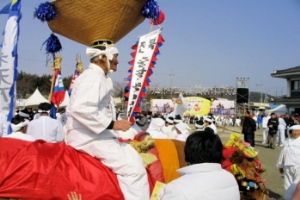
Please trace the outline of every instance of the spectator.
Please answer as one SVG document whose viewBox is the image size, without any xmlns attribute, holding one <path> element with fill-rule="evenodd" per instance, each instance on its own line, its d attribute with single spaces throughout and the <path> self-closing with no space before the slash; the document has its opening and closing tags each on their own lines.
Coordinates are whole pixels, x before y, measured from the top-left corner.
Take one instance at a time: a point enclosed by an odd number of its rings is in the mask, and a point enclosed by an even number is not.
<svg viewBox="0 0 300 200">
<path fill-rule="evenodd" d="M 178 170 L 178 173 L 182 175 L 181 177 L 167 184 L 164 189 L 161 200 L 194 200 L 198 199 L 215 200 L 219 199 L 228 200 L 240 200 L 240 195 L 238 185 L 233 175 L 225 170 L 221 168 L 222 152 L 222 144 L 218 136 L 205 131 L 198 131 L 191 134 L 187 139 L 184 151 L 185 155 L 185 159 L 188 164 L 188 166 Z"/>
<path fill-rule="evenodd" d="M 251 146 L 254 147 L 255 147 L 254 134 L 256 130 L 256 123 L 250 116 L 250 112 L 248 111 L 246 111 L 244 118 L 242 129 L 242 133 L 244 134 L 244 141 L 250 143 Z"/>
<path fill-rule="evenodd" d="M 269 141 L 268 146 L 270 148 L 275 149 L 276 145 L 276 138 L 277 138 L 276 136 L 278 129 L 279 122 L 277 118 L 276 117 L 275 113 L 271 113 L 271 117 L 268 121 L 268 125 L 267 123 L 269 129 L 268 136 L 268 143 Z"/>
<path fill-rule="evenodd" d="M 136 124 L 144 131 L 147 130 L 147 129 L 149 125 L 147 115 L 145 111 L 142 111 L 140 115 L 140 118 L 137 122 L 136 120 Z"/>
<path fill-rule="evenodd" d="M 277 143 L 278 141 L 278 146 L 283 146 L 283 142 L 285 141 L 285 130 L 286 124 L 283 118 L 280 117 L 280 115 L 277 116 L 279 124 L 278 127 L 278 134 L 277 139 L 278 137 L 277 141 L 278 139 Z"/>
<path fill-rule="evenodd" d="M 268 133 L 269 129 L 267 123 L 268 125 L 268 119 L 269 121 L 270 117 L 268 113 L 265 113 L 263 118 L 262 119 L 263 135 L 263 139 L 262 144 L 264 144 L 268 143 Z"/>
</svg>

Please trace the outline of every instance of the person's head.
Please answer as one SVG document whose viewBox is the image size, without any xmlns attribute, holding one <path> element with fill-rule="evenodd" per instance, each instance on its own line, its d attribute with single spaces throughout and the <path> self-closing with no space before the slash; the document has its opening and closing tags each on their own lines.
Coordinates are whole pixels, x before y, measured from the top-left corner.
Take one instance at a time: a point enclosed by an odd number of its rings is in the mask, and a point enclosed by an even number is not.
<svg viewBox="0 0 300 200">
<path fill-rule="evenodd" d="M 220 165 L 222 158 L 222 150 L 223 148 L 222 143 L 217 135 L 213 134 L 209 131 L 205 130 L 206 131 L 197 131 L 193 133 L 187 138 L 186 143 L 184 150 L 185 156 L 185 161 L 190 164 L 212 163 L 219 163 Z"/>
<path fill-rule="evenodd" d="M 102 68 L 105 73 L 106 74 L 110 72 L 110 70 L 115 71 L 117 71 L 118 59 L 118 50 L 115 46 L 111 44 L 107 44 L 105 47 L 105 45 L 99 46 L 92 48 L 88 47 L 86 51 L 86 53 L 90 59 L 90 62 L 97 65 L 101 68 Z"/>
<path fill-rule="evenodd" d="M 168 117 L 165 121 L 165 126 L 173 125 L 174 121 L 174 118 L 170 116 L 171 117 Z"/>
<path fill-rule="evenodd" d="M 213 123 L 213 119 L 212 115 L 208 115 L 207 117 L 204 117 L 204 126 L 206 127 L 212 124 Z"/>
<path fill-rule="evenodd" d="M 291 138 L 297 139 L 300 135 L 300 125 L 296 125 L 292 126 L 289 130 L 290 130 L 290 134 Z"/>
<path fill-rule="evenodd" d="M 26 109 L 28 112 L 32 112 L 32 107 L 26 107 Z"/>
<path fill-rule="evenodd" d="M 152 111 L 148 111 L 147 114 L 150 118 L 152 115 Z"/>
<path fill-rule="evenodd" d="M 146 111 L 142 111 L 141 114 L 142 117 L 145 117 L 147 115 Z"/>
<path fill-rule="evenodd" d="M 195 122 L 195 128 L 198 129 L 203 130 L 204 128 L 204 121 L 203 120 L 199 120 Z"/>
<path fill-rule="evenodd" d="M 48 115 L 51 108 L 51 104 L 46 102 L 42 103 L 40 103 L 38 107 L 38 111 L 40 114 L 40 115 L 44 116 L 43 115 L 47 116 Z"/>
<path fill-rule="evenodd" d="M 268 117 L 269 114 L 267 112 L 263 115 L 266 117 Z"/>
<path fill-rule="evenodd" d="M 29 120 L 23 118 L 19 115 L 14 115 L 16 116 L 12 118 L 11 123 L 11 127 L 13 131 L 13 132 L 17 132 L 17 131 L 19 132 L 26 133 L 27 130 L 27 126 L 29 122 Z"/>
<path fill-rule="evenodd" d="M 250 117 L 250 112 L 247 110 L 245 113 L 245 117 Z"/>
<path fill-rule="evenodd" d="M 275 113 L 271 113 L 271 118 L 275 119 L 276 118 L 276 114 Z"/>
</svg>

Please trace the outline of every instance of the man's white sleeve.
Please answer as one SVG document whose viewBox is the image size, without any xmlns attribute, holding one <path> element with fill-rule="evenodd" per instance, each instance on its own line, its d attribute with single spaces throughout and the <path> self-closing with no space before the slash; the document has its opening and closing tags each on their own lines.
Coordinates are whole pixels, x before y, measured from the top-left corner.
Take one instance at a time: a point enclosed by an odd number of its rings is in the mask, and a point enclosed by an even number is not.
<svg viewBox="0 0 300 200">
<path fill-rule="evenodd" d="M 108 116 L 105 110 L 101 111 L 98 110 L 98 105 L 104 97 L 105 93 L 105 88 L 101 87 L 100 82 L 91 77 L 90 81 L 83 82 L 78 85 L 76 93 L 76 97 L 72 103 L 73 103 L 72 107 L 71 116 L 82 125 L 89 129 L 96 134 L 103 132 L 110 124 L 112 120 L 112 118 Z"/>
</svg>

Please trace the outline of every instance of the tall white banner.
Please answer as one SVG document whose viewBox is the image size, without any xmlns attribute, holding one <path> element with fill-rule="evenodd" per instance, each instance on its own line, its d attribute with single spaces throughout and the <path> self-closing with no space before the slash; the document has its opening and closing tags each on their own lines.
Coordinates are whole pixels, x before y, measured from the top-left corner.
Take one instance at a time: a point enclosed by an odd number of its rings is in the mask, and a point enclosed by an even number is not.
<svg viewBox="0 0 300 200">
<path fill-rule="evenodd" d="M 10 109 L 14 109 L 15 101 L 14 97 L 16 93 L 15 83 L 14 83 L 17 76 L 17 46 L 19 30 L 19 20 L 21 19 L 20 8 L 20 0 L 12 0 L 12 2 L 9 13 L 9 17 L 7 21 L 4 33 L 4 36 L 0 61 L 0 110 L 3 114 L 7 115 L 10 113 L 15 113 Z"/>
<path fill-rule="evenodd" d="M 159 36 L 161 29 L 156 30 L 148 34 L 147 34 L 140 37 L 133 67 L 131 82 L 130 91 L 128 99 L 128 104 L 127 111 L 128 117 L 132 122 L 132 116 L 140 100 L 140 95 L 147 77 L 147 73 L 153 57 L 157 44 Z"/>
</svg>

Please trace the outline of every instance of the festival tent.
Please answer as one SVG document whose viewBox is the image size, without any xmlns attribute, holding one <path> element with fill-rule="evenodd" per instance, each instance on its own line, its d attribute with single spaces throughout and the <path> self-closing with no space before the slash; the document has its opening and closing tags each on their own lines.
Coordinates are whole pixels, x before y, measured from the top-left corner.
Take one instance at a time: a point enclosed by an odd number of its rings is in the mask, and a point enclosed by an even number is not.
<svg viewBox="0 0 300 200">
<path fill-rule="evenodd" d="M 287 112 L 286 105 L 282 104 L 280 104 L 280 105 L 273 109 L 267 110 L 264 112 L 270 113 L 281 114 L 285 114 Z"/>
<path fill-rule="evenodd" d="M 66 90 L 63 102 L 60 104 L 60 107 L 66 107 L 68 105 L 70 97 L 69 96 L 68 90 L 67 92 Z"/>
<path fill-rule="evenodd" d="M 44 98 L 38 89 L 38 87 L 33 94 L 28 98 L 25 101 L 25 106 L 30 106 L 39 105 L 41 103 L 45 102 L 49 102 L 48 100 Z"/>
</svg>

